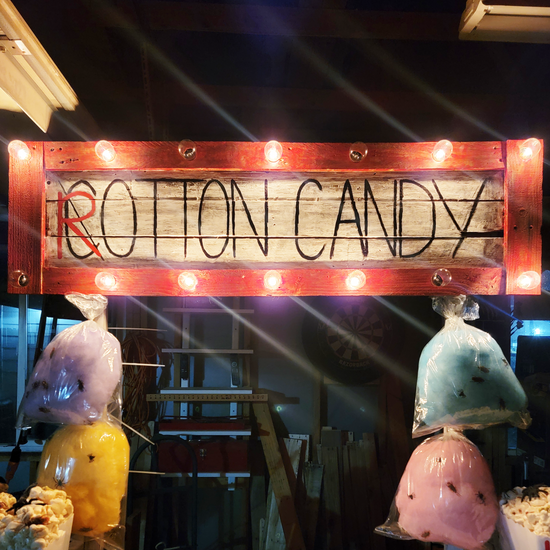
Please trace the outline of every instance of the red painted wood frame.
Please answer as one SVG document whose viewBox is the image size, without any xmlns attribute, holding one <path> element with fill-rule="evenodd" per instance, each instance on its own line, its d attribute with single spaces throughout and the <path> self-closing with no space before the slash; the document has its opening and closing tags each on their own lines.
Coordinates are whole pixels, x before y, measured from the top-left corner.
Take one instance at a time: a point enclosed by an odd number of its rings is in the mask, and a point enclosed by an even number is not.
<svg viewBox="0 0 550 550">
<path fill-rule="evenodd" d="M 429 170 L 470 172 L 500 170 L 504 172 L 504 260 L 503 266 L 476 268 L 452 268 L 452 282 L 446 286 L 436 287 L 431 281 L 434 270 L 443 266 L 413 268 L 363 269 L 367 283 L 356 292 L 347 288 L 345 281 L 351 270 L 303 268 L 280 271 L 284 283 L 275 291 L 265 289 L 263 279 L 266 269 L 224 269 L 194 270 L 198 283 L 194 291 L 184 291 L 177 285 L 179 270 L 159 268 L 137 269 L 108 269 L 117 279 L 116 288 L 101 293 L 115 295 L 193 295 L 197 296 L 310 295 L 405 295 L 472 294 L 540 294 L 540 286 L 526 290 L 517 286 L 517 277 L 525 271 L 541 271 L 542 178 L 542 151 L 530 160 L 524 162 L 519 155 L 522 141 L 453 143 L 453 155 L 440 165 L 432 159 L 433 143 L 368 144 L 368 153 L 361 162 L 353 162 L 349 157 L 350 143 L 283 143 L 283 158 L 277 163 L 268 162 L 264 155 L 264 143 L 218 142 L 196 142 L 197 156 L 192 162 L 181 157 L 176 142 L 112 142 L 116 152 L 116 160 L 106 163 L 95 155 L 95 142 L 27 142 L 32 154 L 29 160 L 10 159 L 9 217 L 9 292 L 35 294 L 96 293 L 95 276 L 101 270 L 92 268 L 63 268 L 45 267 L 44 260 L 45 211 L 45 186 L 46 172 L 130 170 L 180 171 L 205 172 L 211 170 L 233 172 L 248 171 L 310 171 L 331 173 L 335 171 L 391 173 Z"/>
</svg>

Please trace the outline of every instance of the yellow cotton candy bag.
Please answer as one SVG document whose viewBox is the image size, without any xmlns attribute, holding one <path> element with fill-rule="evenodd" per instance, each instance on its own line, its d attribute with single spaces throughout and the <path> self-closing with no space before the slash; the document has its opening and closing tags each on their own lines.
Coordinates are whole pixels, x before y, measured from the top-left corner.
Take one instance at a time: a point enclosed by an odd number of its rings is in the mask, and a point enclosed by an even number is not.
<svg viewBox="0 0 550 550">
<path fill-rule="evenodd" d="M 103 534 L 120 527 L 121 502 L 126 493 L 129 465 L 129 444 L 124 432 L 117 426 L 108 422 L 100 421 L 89 425 L 68 425 L 55 432 L 45 445 L 38 469 L 38 484 L 62 489 L 67 492 L 74 505 L 73 533 L 101 539 Z"/>
</svg>

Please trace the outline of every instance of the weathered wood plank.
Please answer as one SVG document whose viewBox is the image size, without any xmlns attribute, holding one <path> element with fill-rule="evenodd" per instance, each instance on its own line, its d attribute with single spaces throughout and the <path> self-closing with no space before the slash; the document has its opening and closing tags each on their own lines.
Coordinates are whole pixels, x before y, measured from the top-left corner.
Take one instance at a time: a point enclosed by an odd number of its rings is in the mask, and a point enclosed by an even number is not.
<svg viewBox="0 0 550 550">
<path fill-rule="evenodd" d="M 304 520 L 302 527 L 305 542 L 307 550 L 313 550 L 315 543 L 320 502 L 321 491 L 324 468 L 322 464 L 306 463 L 304 466 L 304 478 L 306 490 L 306 504 L 304 508 Z"/>
<path fill-rule="evenodd" d="M 412 143 L 379 143 L 367 144 L 369 154 L 359 163 L 353 162 L 349 156 L 350 143 L 294 143 L 282 142 L 283 156 L 278 163 L 266 161 L 264 153 L 265 142 L 196 142 L 197 156 L 193 161 L 187 161 L 178 153 L 178 142 L 112 142 L 117 158 L 108 163 L 101 160 L 95 155 L 94 142 L 49 142 L 45 150 L 45 168 L 52 171 L 117 170 L 187 170 L 268 171 L 325 170 L 378 171 L 395 172 L 417 170 L 461 170 L 465 171 L 500 170 L 504 168 L 502 142 L 453 142 L 453 154 L 442 166 L 433 160 L 432 153 L 435 142 Z"/>
<path fill-rule="evenodd" d="M 256 419 L 264 453 L 269 472 L 273 490 L 287 543 L 288 550 L 306 550 L 298 521 L 294 501 L 284 467 L 273 424 L 267 403 L 261 403 L 253 402 L 253 409 Z"/>
<path fill-rule="evenodd" d="M 69 172 L 47 172 L 46 200 L 57 201 L 59 192 L 65 194 L 75 190 L 88 191 L 98 200 L 127 200 L 130 196 L 137 200 L 158 198 L 182 200 L 184 195 L 189 202 L 200 201 L 207 183 L 215 180 L 222 184 L 212 183 L 206 193 L 207 198 L 214 198 L 217 194 L 224 195 L 221 186 L 231 198 L 231 181 L 235 182 L 234 197 L 236 201 L 264 200 L 267 192 L 268 200 L 296 200 L 299 190 L 301 202 L 335 199 L 341 199 L 345 182 L 349 179 L 351 193 L 356 201 L 370 199 L 394 201 L 394 182 L 404 180 L 403 189 L 410 198 L 424 200 L 430 195 L 436 200 L 459 201 L 474 200 L 483 185 L 480 200 L 504 200 L 504 171 L 467 172 L 463 171 L 448 172 L 435 170 L 426 172 L 395 172 L 391 173 L 338 171 L 324 172 L 246 172 L 232 173 L 211 171 L 205 172 L 137 172 L 133 171 L 111 172 L 88 171 L 79 175 Z M 302 184 L 309 181 L 301 190 Z M 318 186 L 312 180 L 320 182 Z M 411 184 L 410 179 L 418 184 Z"/>
<path fill-rule="evenodd" d="M 230 180 L 172 181 L 142 181 L 134 174 L 127 174 L 135 179 L 126 181 L 114 173 L 79 179 L 64 180 L 57 174 L 48 180 L 46 265 L 97 264 L 123 267 L 134 261 L 143 264 L 147 261 L 218 264 L 289 262 L 304 264 L 312 261 L 361 262 L 366 260 L 389 261 L 410 258 L 426 261 L 459 259 L 469 265 L 492 265 L 502 262 L 503 216 L 503 182 L 501 173 L 478 174 L 454 173 L 417 174 L 400 174 L 400 179 L 389 180 L 374 176 L 372 183 L 362 177 L 356 181 L 347 174 L 324 176 L 322 180 L 299 180 L 292 174 L 266 174 L 266 179 L 245 182 L 239 187 Z"/>
<path fill-rule="evenodd" d="M 520 156 L 521 142 L 517 141 L 506 141 L 506 159 L 507 169 L 505 185 L 505 233 L 504 242 L 505 248 L 506 290 L 508 294 L 540 294 L 540 284 L 531 289 L 525 289 L 518 286 L 518 278 L 523 272 L 534 271 L 540 274 L 541 270 L 541 259 L 542 243 L 541 238 L 542 216 L 542 178 L 544 151 L 541 142 L 541 151 L 530 160 L 524 161 Z"/>
<path fill-rule="evenodd" d="M 193 269 L 198 282 L 195 289 L 186 291 L 178 286 L 178 277 L 181 271 L 174 266 L 128 269 L 109 268 L 109 272 L 116 278 L 116 285 L 113 289 L 101 291 L 107 295 L 162 296 L 170 295 L 189 296 L 277 296 L 292 295 L 297 296 L 382 295 L 441 295 L 462 293 L 469 294 L 491 295 L 503 292 L 504 279 L 502 269 L 495 267 L 456 267 L 448 262 L 452 275 L 452 282 L 444 287 L 437 287 L 432 284 L 433 267 L 415 268 L 399 267 L 373 263 L 370 270 L 367 265 L 363 270 L 366 279 L 365 286 L 355 291 L 349 289 L 345 283 L 346 277 L 352 270 L 348 268 L 339 270 L 331 268 L 319 269 L 279 269 L 283 283 L 278 290 L 267 290 L 264 285 L 265 270 L 235 269 Z M 43 272 L 43 293 L 62 294 L 69 292 L 96 293 L 95 276 L 106 268 L 100 264 L 95 267 L 45 268 Z"/>
<path fill-rule="evenodd" d="M 43 243 L 40 239 L 44 232 L 45 212 L 43 174 L 43 142 L 27 142 L 32 154 L 28 160 L 10 159 L 9 178 L 10 178 L 9 193 L 8 240 L 9 257 L 8 264 L 9 291 L 14 293 L 37 294 L 42 293 L 42 279 L 41 275 Z"/>
<path fill-rule="evenodd" d="M 323 480 L 324 497 L 325 507 L 325 518 L 327 526 L 327 549 L 338 549 L 342 548 L 342 526 L 341 507 L 340 490 L 337 447 L 326 447 L 322 446 L 321 451 L 322 462 L 325 468 L 325 474 Z"/>
</svg>

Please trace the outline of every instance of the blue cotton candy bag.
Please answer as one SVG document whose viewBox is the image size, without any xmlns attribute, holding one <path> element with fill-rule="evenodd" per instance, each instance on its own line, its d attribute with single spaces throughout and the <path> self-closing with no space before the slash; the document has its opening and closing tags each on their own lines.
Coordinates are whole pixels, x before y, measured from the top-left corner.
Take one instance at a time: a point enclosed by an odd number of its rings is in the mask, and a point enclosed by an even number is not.
<svg viewBox="0 0 550 550">
<path fill-rule="evenodd" d="M 489 334 L 475 327 L 466 324 L 465 320 L 473 320 L 479 317 L 479 306 L 472 299 L 465 296 L 447 296 L 433 298 L 433 308 L 445 318 L 445 326 L 430 341 L 423 350 L 419 362 L 412 437 L 420 437 L 437 431 L 447 426 L 462 429 L 479 429 L 505 422 L 524 429 L 532 422 L 527 409 L 527 397 L 498 344 Z"/>
</svg>

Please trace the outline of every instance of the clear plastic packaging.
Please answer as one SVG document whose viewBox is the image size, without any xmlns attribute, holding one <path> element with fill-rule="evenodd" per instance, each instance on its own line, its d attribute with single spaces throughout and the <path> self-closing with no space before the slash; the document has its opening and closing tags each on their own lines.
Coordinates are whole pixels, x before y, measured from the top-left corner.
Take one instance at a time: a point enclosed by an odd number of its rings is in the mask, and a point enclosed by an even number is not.
<svg viewBox="0 0 550 550">
<path fill-rule="evenodd" d="M 72 424 L 82 424 L 97 421 L 104 413 L 106 406 L 110 404 L 108 412 L 113 413 L 120 409 L 120 384 L 122 373 L 122 364 L 120 342 L 106 330 L 99 325 L 107 304 L 107 299 L 99 295 L 86 296 L 81 294 L 66 296 L 70 301 L 79 307 L 88 320 L 63 330 L 45 348 L 30 377 L 19 410 L 17 424 L 17 428 L 28 428 L 33 421 Z"/>
<path fill-rule="evenodd" d="M 400 539 L 416 539 L 426 542 L 435 542 L 452 545 L 465 550 L 480 550 L 491 537 L 495 529 L 499 512 L 499 507 L 489 467 L 477 447 L 461 433 L 452 429 L 445 429 L 444 433 L 426 439 L 413 453 L 402 477 L 388 518 L 384 524 L 375 529 L 378 534 Z"/>
<path fill-rule="evenodd" d="M 56 431 L 45 445 L 38 468 L 37 479 L 39 484 L 52 486 L 64 490 L 71 499 L 74 507 L 73 534 L 83 538 L 101 541 L 105 548 L 123 548 L 125 529 L 122 521 L 128 477 L 130 448 L 125 434 L 117 424 L 110 421 L 102 420 L 89 425 L 75 425 L 65 426 Z"/>
<path fill-rule="evenodd" d="M 22 549 L 68 550 L 73 518 L 73 507 L 65 492 L 61 490 L 53 490 L 48 487 L 30 486 L 17 501 L 13 496 L 6 493 L 0 493 L 0 550 L 17 550 Z"/>
<path fill-rule="evenodd" d="M 499 530 L 502 550 L 546 550 L 550 536 L 550 486 L 542 484 L 529 487 L 517 487 L 503 494 L 500 502 L 501 508 L 499 523 Z"/>
<path fill-rule="evenodd" d="M 489 334 L 475 327 L 466 324 L 464 320 L 475 320 L 478 316 L 478 306 L 472 299 L 465 296 L 447 296 L 433 298 L 433 308 L 445 318 L 444 327 L 431 339 L 422 352 L 419 363 L 412 435 L 417 437 L 433 433 L 448 425 L 460 429 L 478 429 L 506 422 L 523 429 L 529 426 L 531 419 L 527 409 L 527 397 L 498 344 Z"/>
</svg>

